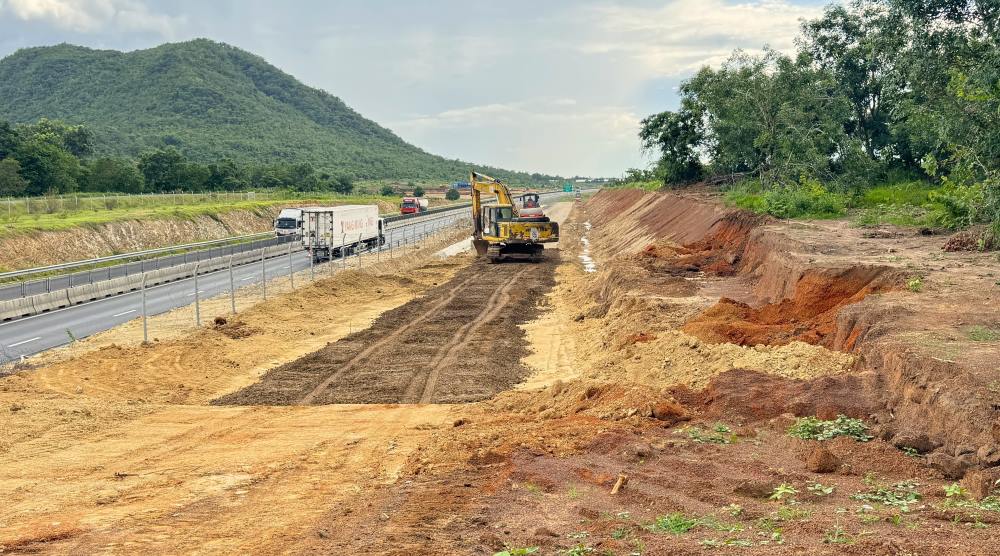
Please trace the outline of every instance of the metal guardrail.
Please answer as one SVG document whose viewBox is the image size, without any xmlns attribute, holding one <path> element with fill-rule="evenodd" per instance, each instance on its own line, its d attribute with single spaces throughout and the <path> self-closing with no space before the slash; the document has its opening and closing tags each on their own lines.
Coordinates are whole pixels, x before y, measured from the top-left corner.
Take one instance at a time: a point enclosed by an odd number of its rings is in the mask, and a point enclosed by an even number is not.
<svg viewBox="0 0 1000 556">
<path fill-rule="evenodd" d="M 15 278 L 105 264 L 116 261 L 135 259 L 140 260 L 118 265 L 110 265 L 70 274 L 63 274 L 30 281 L 24 280 L 4 286 L 0 283 L 0 300 L 7 300 L 56 291 L 81 285 L 133 275 L 178 265 L 256 250 L 296 240 L 297 236 L 274 237 L 271 231 L 147 250 L 29 269 L 0 273 L 0 280 Z M 467 202 L 445 206 L 414 214 L 398 214 L 382 217 L 386 223 L 393 223 L 407 221 L 430 221 L 432 216 L 467 209 L 472 205 Z M 561 191 L 539 193 L 542 198 L 569 194 Z M 148 258 L 156 255 L 184 250 L 186 252 L 157 258 Z"/>
</svg>

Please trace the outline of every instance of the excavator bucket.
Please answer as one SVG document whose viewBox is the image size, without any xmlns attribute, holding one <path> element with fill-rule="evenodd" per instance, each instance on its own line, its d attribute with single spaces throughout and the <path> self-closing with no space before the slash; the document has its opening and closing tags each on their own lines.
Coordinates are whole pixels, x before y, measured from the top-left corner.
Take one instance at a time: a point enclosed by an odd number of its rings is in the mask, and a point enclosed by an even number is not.
<svg viewBox="0 0 1000 556">
<path fill-rule="evenodd" d="M 478 257 L 485 257 L 489 248 L 489 242 L 485 240 L 479 239 L 474 239 L 472 242 Z"/>
</svg>

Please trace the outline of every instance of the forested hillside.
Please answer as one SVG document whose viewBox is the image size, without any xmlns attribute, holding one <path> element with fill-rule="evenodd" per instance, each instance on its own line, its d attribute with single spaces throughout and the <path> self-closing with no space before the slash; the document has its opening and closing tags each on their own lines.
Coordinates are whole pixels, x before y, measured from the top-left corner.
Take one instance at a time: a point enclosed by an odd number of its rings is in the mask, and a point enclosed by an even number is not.
<svg viewBox="0 0 1000 556">
<path fill-rule="evenodd" d="M 68 45 L 22 49 L 0 61 L 0 119 L 17 124 L 32 124 L 43 118 L 82 125 L 92 133 L 93 156 L 137 158 L 148 152 L 171 148 L 187 160 L 202 164 L 228 160 L 237 165 L 308 164 L 318 171 L 355 178 L 456 179 L 468 173 L 469 164 L 432 155 L 410 145 L 385 128 L 365 118 L 328 93 L 306 86 L 254 55 L 231 46 L 201 39 L 132 52 L 103 51 Z M 498 175 L 517 181 L 532 180 L 531 175 L 490 169 Z"/>
<path fill-rule="evenodd" d="M 675 185 L 706 179 L 730 184 L 728 198 L 738 204 L 780 216 L 837 215 L 852 207 L 864 208 L 868 223 L 884 221 L 955 227 L 991 222 L 993 229 L 987 243 L 1000 237 L 1000 8 L 997 3 L 966 0 L 863 0 L 844 5 L 831 4 L 820 19 L 804 22 L 796 53 L 786 54 L 769 51 L 759 57 L 736 51 L 720 68 L 705 67 L 682 85 L 680 109 L 652 115 L 644 120 L 640 136 L 645 148 L 661 155 L 658 164 L 650 171 L 634 171 L 630 177 Z"/>
</svg>

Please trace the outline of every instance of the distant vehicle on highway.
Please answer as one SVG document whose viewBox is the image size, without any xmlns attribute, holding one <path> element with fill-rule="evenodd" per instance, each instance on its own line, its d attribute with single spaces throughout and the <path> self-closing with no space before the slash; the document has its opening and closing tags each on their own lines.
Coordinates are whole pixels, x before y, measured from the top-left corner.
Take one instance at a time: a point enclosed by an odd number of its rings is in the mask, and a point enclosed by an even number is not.
<svg viewBox="0 0 1000 556">
<path fill-rule="evenodd" d="M 400 209 L 401 214 L 413 214 L 428 210 L 429 205 L 429 201 L 426 199 L 414 197 L 404 197 L 401 202 Z"/>
<path fill-rule="evenodd" d="M 384 221 L 379 216 L 379 211 L 377 205 L 344 205 L 333 207 L 309 207 L 302 210 L 302 244 L 316 262 L 375 248 L 385 244 L 384 232 L 385 228 Z"/>
<path fill-rule="evenodd" d="M 274 223 L 275 236 L 300 235 L 302 231 L 302 209 L 296 208 L 286 208 L 281 210 Z"/>
</svg>

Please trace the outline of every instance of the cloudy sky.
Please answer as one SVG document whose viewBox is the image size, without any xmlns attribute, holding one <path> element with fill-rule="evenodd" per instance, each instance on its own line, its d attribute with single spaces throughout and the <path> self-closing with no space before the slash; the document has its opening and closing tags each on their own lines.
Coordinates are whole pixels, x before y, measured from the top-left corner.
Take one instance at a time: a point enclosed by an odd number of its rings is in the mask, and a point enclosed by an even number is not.
<svg viewBox="0 0 1000 556">
<path fill-rule="evenodd" d="M 364 115 L 388 127 L 412 143 L 439 155 L 514 169 L 571 175 L 618 176 L 627 167 L 645 166 L 636 137 L 639 120 L 648 114 L 677 106 L 676 85 L 703 64 L 718 64 L 735 48 L 758 50 L 765 44 L 781 50 L 790 50 L 801 19 L 820 14 L 824 0 L 661 0 L 657 1 L 545 0 L 478 1 L 474 0 L 284 0 L 0 0 L 0 58 L 24 47 L 65 42 L 99 48 L 134 50 L 203 36 L 254 52 L 307 84 L 334 93 Z"/>
</svg>

